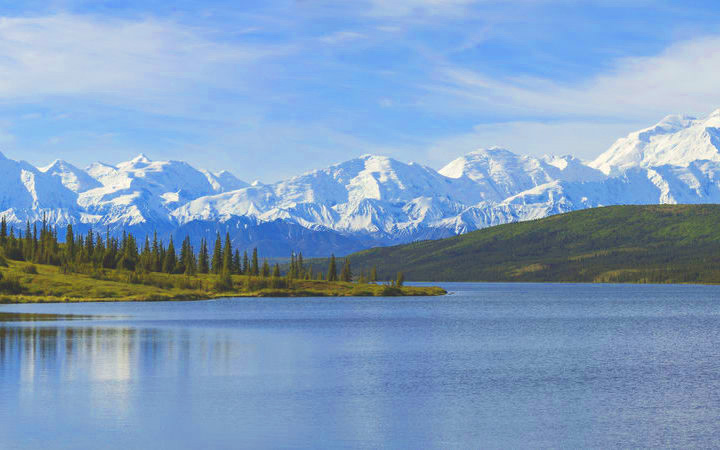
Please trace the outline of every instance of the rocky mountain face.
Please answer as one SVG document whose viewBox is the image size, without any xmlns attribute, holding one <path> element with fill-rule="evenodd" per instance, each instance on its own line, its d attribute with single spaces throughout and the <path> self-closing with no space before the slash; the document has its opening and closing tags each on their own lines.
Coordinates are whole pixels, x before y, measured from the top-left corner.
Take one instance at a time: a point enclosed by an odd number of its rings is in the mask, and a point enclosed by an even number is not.
<svg viewBox="0 0 720 450">
<path fill-rule="evenodd" d="M 142 236 L 156 230 L 163 237 L 183 238 L 187 233 L 194 241 L 228 231 L 239 249 L 260 247 L 266 256 L 286 256 L 292 249 L 310 256 L 324 256 L 330 253 L 342 254 L 370 247 L 445 237 L 501 223 L 539 218 L 572 210 L 617 204 L 720 203 L 720 109 L 702 120 L 683 116 L 668 116 L 655 126 L 627 135 L 592 162 L 586 163 L 571 156 L 548 156 L 537 158 L 494 147 L 475 151 L 454 160 L 438 171 L 415 163 L 405 163 L 383 156 L 367 155 L 273 184 L 245 183 L 227 172 L 212 173 L 179 161 L 152 161 L 143 155 L 116 165 L 95 163 L 83 170 L 59 159 L 44 169 L 0 156 L 0 213 L 14 226 L 45 219 L 61 229 L 70 223 L 79 230 L 131 231 Z"/>
</svg>

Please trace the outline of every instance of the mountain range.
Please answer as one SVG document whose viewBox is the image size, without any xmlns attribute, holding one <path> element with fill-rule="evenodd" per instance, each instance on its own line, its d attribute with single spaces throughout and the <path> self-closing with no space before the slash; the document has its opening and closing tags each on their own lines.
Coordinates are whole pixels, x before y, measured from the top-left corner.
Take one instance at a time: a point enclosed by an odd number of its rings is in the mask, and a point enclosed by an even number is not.
<svg viewBox="0 0 720 450">
<path fill-rule="evenodd" d="M 83 170 L 61 159 L 41 168 L 0 156 L 0 212 L 15 228 L 44 219 L 61 229 L 71 223 L 77 229 L 121 233 L 124 229 L 142 236 L 156 230 L 161 237 L 190 235 L 194 241 L 229 231 L 235 245 L 241 249 L 260 248 L 265 256 L 286 256 L 293 250 L 312 256 L 348 253 L 366 248 L 446 237 L 498 224 L 527 220 L 586 208 L 623 204 L 720 203 L 720 109 L 704 118 L 672 115 L 652 126 L 619 139 L 594 161 L 586 162 L 571 156 L 527 156 L 496 147 L 481 149 L 457 158 L 438 171 L 416 163 L 405 163 L 383 156 L 367 155 L 271 184 L 247 183 L 225 171 L 217 173 L 199 169 L 180 161 L 153 161 L 143 155 L 115 165 L 96 162 Z"/>
</svg>

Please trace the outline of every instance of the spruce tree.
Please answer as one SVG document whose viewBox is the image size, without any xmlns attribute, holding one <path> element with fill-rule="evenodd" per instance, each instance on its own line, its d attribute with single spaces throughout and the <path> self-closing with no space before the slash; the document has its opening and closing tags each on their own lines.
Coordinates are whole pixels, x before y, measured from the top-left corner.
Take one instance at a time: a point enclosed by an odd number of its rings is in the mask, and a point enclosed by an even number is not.
<svg viewBox="0 0 720 450">
<path fill-rule="evenodd" d="M 233 255 L 232 246 L 230 239 L 229 233 L 226 233 L 225 242 L 225 246 L 223 252 L 223 273 L 232 273 L 232 259 Z"/>
<path fill-rule="evenodd" d="M 242 274 L 242 265 L 240 257 L 239 249 L 235 249 L 233 258 L 232 267 L 232 273 L 237 274 Z"/>
<path fill-rule="evenodd" d="M 152 251 L 152 271 L 158 272 L 162 272 L 162 267 L 164 262 L 163 258 L 161 254 L 161 246 L 158 242 L 157 232 L 155 230 L 153 234 Z"/>
<path fill-rule="evenodd" d="M 4 215 L 0 222 L 0 245 L 5 245 L 7 241 L 7 223 Z"/>
<path fill-rule="evenodd" d="M 350 266 L 350 262 L 348 258 L 345 258 L 343 268 L 341 274 L 341 280 L 345 282 L 351 282 L 352 280 L 352 272 Z"/>
<path fill-rule="evenodd" d="M 262 277 L 266 278 L 270 276 L 270 268 L 269 264 L 267 260 L 264 260 L 263 263 L 261 273 Z"/>
<path fill-rule="evenodd" d="M 243 251 L 243 261 L 242 270 L 243 274 L 248 275 L 250 269 L 249 265 L 249 261 L 247 253 L 247 251 Z"/>
<path fill-rule="evenodd" d="M 337 272 L 336 260 L 334 254 L 332 254 L 330 260 L 327 276 L 327 281 L 332 281 L 330 282 L 338 281 Z"/>
<path fill-rule="evenodd" d="M 68 224 L 66 231 L 65 243 L 66 245 L 65 250 L 66 248 L 66 256 L 68 260 L 73 260 L 75 255 L 75 247 L 73 229 L 72 224 Z"/>
<path fill-rule="evenodd" d="M 280 269 L 279 264 L 276 263 L 274 267 L 272 276 L 275 278 L 281 277 L 280 276 Z"/>
<path fill-rule="evenodd" d="M 216 236 L 216 237 L 212 259 L 212 265 L 211 269 L 214 274 L 220 274 L 222 270 L 223 259 L 222 250 L 222 243 L 219 231 Z"/>
<path fill-rule="evenodd" d="M 141 252 L 139 260 L 139 266 L 142 271 L 149 272 L 153 270 L 152 263 L 152 253 L 149 238 L 146 234 L 146 237 L 142 252 Z"/>
<path fill-rule="evenodd" d="M 174 273 L 177 262 L 177 254 L 176 256 L 173 240 L 171 235 L 169 242 L 166 252 L 163 264 L 163 272 L 170 274 Z"/>
<path fill-rule="evenodd" d="M 251 275 L 256 276 L 260 275 L 259 274 L 259 265 L 257 248 L 253 248 L 252 258 Z"/>
<path fill-rule="evenodd" d="M 297 260 L 297 278 L 301 279 L 305 278 L 305 271 L 303 258 L 302 253 L 301 251 L 298 255 Z"/>
<path fill-rule="evenodd" d="M 201 239 L 201 244 L 200 251 L 198 257 L 198 272 L 204 274 L 209 273 L 209 258 L 208 251 L 207 242 L 205 238 Z"/>
<path fill-rule="evenodd" d="M 183 274 L 190 276 L 194 276 L 197 270 L 195 256 L 194 251 L 190 242 L 189 236 L 187 236 L 183 242 L 182 253 L 181 257 L 183 266 Z"/>
</svg>

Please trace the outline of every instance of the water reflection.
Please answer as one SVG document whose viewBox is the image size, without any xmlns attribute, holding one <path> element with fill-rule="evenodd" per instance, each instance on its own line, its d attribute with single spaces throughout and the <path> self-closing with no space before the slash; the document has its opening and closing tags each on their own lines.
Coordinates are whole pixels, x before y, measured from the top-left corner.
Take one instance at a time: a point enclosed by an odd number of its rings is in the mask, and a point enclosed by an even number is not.
<svg viewBox="0 0 720 450">
<path fill-rule="evenodd" d="M 59 326 L 46 322 L 36 326 L 25 323 L 21 326 L 0 322 L 0 378 L 4 379 L 19 374 L 22 382 L 30 382 L 40 376 L 51 374 L 59 380 L 90 379 L 97 381 L 124 381 L 141 375 L 151 377 L 162 376 L 173 377 L 188 375 L 189 366 L 205 374 L 211 369 L 214 374 L 222 375 L 224 370 L 231 371 L 231 359 L 238 356 L 239 347 L 226 332 L 202 333 L 191 338 L 189 330 L 127 327 L 121 326 L 80 326 L 76 323 L 69 326 Z M 79 366 L 90 370 L 80 372 L 75 370 Z"/>
</svg>

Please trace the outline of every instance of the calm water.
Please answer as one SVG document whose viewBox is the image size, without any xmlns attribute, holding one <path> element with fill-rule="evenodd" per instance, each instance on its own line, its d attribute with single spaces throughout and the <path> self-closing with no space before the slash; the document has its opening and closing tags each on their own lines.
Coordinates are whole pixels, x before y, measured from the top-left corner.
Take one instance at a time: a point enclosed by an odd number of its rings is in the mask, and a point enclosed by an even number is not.
<svg viewBox="0 0 720 450">
<path fill-rule="evenodd" d="M 401 447 L 405 448 L 532 447 L 720 447 L 720 287 L 503 284 L 446 284 L 452 295 L 443 298 L 283 299 L 246 299 L 177 303 L 32 305 L 0 306 L 0 313 L 38 313 L 42 316 L 0 314 L 0 448 L 72 448 L 147 449 L 273 447 Z"/>
</svg>

